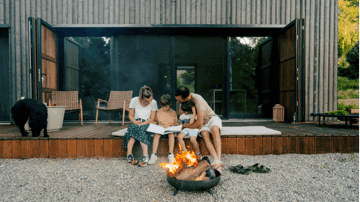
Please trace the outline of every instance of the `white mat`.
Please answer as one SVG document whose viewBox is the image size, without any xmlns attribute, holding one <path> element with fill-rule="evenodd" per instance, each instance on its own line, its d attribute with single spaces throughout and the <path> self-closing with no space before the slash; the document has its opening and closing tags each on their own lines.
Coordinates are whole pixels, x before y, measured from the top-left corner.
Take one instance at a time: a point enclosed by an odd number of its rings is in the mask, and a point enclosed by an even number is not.
<svg viewBox="0 0 360 202">
<path fill-rule="evenodd" d="M 123 129 L 122 129 L 118 131 L 113 132 L 112 135 L 115 136 L 124 136 L 125 134 L 126 132 L 127 134 L 127 128 Z"/>
<path fill-rule="evenodd" d="M 228 135 L 230 136 L 235 135 L 233 136 L 240 135 L 281 135 L 281 132 L 276 130 L 271 129 L 263 126 L 248 126 L 244 127 L 223 127 L 221 131 L 221 135 Z M 120 130 L 112 133 L 113 136 L 124 136 L 127 131 L 127 128 Z"/>
<path fill-rule="evenodd" d="M 281 132 L 276 130 L 271 129 L 263 126 L 248 126 L 244 127 L 223 127 L 221 131 L 221 135 L 243 135 L 281 135 Z"/>
</svg>

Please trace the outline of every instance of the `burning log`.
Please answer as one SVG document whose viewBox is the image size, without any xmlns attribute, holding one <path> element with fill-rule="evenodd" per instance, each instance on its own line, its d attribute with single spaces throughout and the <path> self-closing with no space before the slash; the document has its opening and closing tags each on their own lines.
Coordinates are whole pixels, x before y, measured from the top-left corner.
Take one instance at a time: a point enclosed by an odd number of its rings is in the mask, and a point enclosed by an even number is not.
<svg viewBox="0 0 360 202">
<path fill-rule="evenodd" d="M 181 172 L 185 169 L 187 168 L 187 164 L 183 161 L 182 160 L 180 165 L 174 173 L 174 174 L 170 172 L 169 173 L 170 178 L 171 177 L 175 177 Z"/>
<path fill-rule="evenodd" d="M 179 180 L 185 180 L 192 181 L 199 177 L 203 172 L 210 168 L 210 164 L 206 161 L 200 161 L 196 167 L 187 167 L 178 174 L 175 178 Z"/>
<path fill-rule="evenodd" d="M 205 176 L 207 171 L 203 171 L 200 175 L 200 176 L 195 179 L 195 181 L 199 181 L 204 180 Z"/>
</svg>

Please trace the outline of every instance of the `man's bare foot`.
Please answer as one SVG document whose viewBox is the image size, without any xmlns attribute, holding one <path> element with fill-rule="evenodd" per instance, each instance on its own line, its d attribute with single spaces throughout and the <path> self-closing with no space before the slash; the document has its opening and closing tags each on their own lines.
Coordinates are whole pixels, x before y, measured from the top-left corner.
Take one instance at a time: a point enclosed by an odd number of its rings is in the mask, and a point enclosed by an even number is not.
<svg viewBox="0 0 360 202">
<path fill-rule="evenodd" d="M 222 167 L 219 167 L 215 170 L 219 171 L 219 172 L 222 176 Z"/>
<path fill-rule="evenodd" d="M 216 160 L 210 165 L 215 169 L 216 169 L 222 166 L 223 166 L 223 164 L 220 160 Z"/>
</svg>

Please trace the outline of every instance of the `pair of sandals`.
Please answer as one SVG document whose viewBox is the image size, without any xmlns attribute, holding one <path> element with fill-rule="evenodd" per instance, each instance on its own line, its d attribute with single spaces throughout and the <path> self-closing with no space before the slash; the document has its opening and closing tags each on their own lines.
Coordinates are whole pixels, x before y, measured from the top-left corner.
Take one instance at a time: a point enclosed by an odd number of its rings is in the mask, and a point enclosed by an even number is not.
<svg viewBox="0 0 360 202">
<path fill-rule="evenodd" d="M 230 166 L 229 169 L 231 172 L 240 174 L 247 175 L 251 173 L 251 172 L 258 173 L 269 173 L 271 171 L 270 168 L 268 168 L 262 165 L 259 165 L 259 163 L 257 163 L 251 166 L 245 167 L 244 167 L 240 164 L 236 166 Z"/>
</svg>

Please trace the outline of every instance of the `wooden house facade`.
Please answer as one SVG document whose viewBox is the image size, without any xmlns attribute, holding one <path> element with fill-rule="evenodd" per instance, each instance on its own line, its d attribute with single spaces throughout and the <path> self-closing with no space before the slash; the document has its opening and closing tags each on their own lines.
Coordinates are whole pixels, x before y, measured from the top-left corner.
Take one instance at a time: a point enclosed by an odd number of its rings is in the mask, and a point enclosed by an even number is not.
<svg viewBox="0 0 360 202">
<path fill-rule="evenodd" d="M 151 86 L 156 94 L 155 99 L 166 93 L 173 94 L 176 87 L 176 70 L 186 67 L 194 67 L 196 80 L 195 92 L 214 92 L 218 90 L 223 92 L 219 113 L 224 117 L 247 117 L 246 114 L 232 114 L 230 107 L 231 90 L 230 83 L 231 72 L 230 37 L 253 36 L 266 36 L 270 38 L 260 46 L 256 82 L 259 83 L 258 94 L 263 116 L 271 116 L 271 109 L 276 104 L 284 105 L 286 120 L 312 121 L 311 113 L 324 112 L 337 109 L 337 38 L 338 34 L 337 17 L 337 0 L 111 0 L 2 0 L 0 4 L 0 115 L 0 122 L 10 122 L 10 107 L 22 97 L 46 100 L 52 90 L 77 90 L 79 69 L 79 44 L 67 37 L 111 37 L 110 90 L 133 90 L 136 96 L 140 87 L 145 84 Z"/>
</svg>

